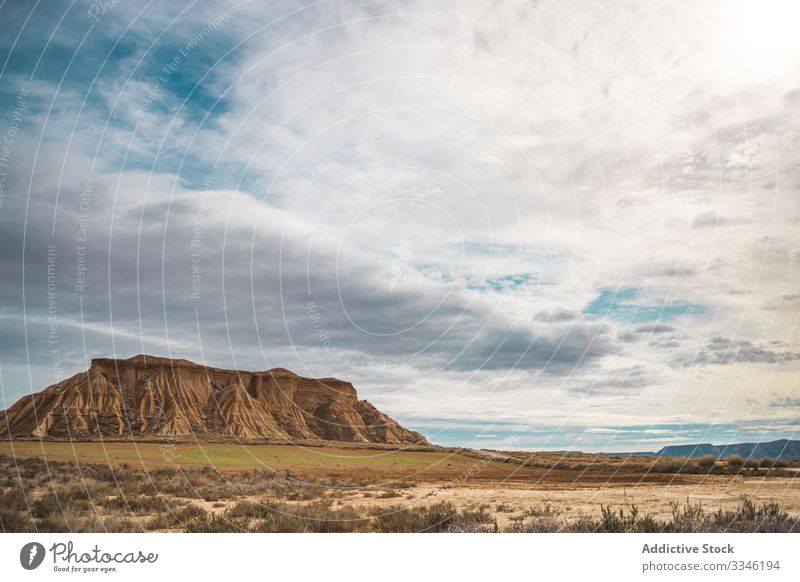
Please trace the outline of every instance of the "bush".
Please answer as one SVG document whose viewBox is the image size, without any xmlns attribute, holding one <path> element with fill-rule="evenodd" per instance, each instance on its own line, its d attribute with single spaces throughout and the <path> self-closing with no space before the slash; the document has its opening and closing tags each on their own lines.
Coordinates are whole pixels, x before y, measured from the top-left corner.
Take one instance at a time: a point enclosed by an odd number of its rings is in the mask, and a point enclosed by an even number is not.
<svg viewBox="0 0 800 582">
<path fill-rule="evenodd" d="M 663 531 L 664 527 L 662 524 L 658 524 L 648 513 L 640 518 L 638 509 L 635 505 L 629 507 L 627 514 L 622 508 L 615 512 L 609 507 L 601 507 L 602 519 L 598 522 L 589 521 L 579 525 L 587 531 L 602 533 L 625 533 L 629 532 L 650 533 Z"/>
<path fill-rule="evenodd" d="M 37 531 L 34 521 L 28 510 L 28 501 L 21 489 L 16 488 L 0 495 L 0 528 L 4 533 L 13 532 L 33 532 Z"/>
<path fill-rule="evenodd" d="M 739 473 L 745 464 L 745 460 L 742 456 L 738 455 L 733 455 L 726 458 L 725 460 L 732 473 Z"/>
<path fill-rule="evenodd" d="M 715 466 L 718 460 L 716 456 L 712 455 L 706 455 L 698 458 L 695 463 L 698 467 L 703 470 L 708 471 L 712 470 Z"/>
<path fill-rule="evenodd" d="M 450 526 L 448 531 L 453 532 L 484 533 L 498 532 L 499 528 L 496 520 L 492 515 L 487 512 L 488 506 L 481 506 L 476 509 L 467 509 L 462 511 L 457 515 L 456 519 Z"/>
<path fill-rule="evenodd" d="M 226 511 L 226 515 L 231 518 L 254 518 L 265 519 L 270 518 L 273 513 L 279 510 L 278 504 L 272 503 L 258 503 L 250 501 L 237 502 L 233 507 Z"/>
<path fill-rule="evenodd" d="M 767 469 L 774 469 L 785 468 L 789 466 L 788 462 L 771 458 L 765 458 L 760 461 L 760 467 Z"/>
<path fill-rule="evenodd" d="M 450 502 L 441 502 L 430 506 L 411 508 L 396 506 L 374 510 L 373 530 L 378 532 L 391 533 L 471 532 L 489 532 L 498 531 L 498 526 L 492 515 L 487 511 L 488 505 L 460 511 Z"/>
<path fill-rule="evenodd" d="M 282 532 L 286 533 L 297 532 L 336 533 L 363 531 L 366 523 L 366 518 L 352 507 L 346 507 L 335 509 L 327 502 L 317 502 L 304 506 L 292 506 L 284 504 L 267 504 L 270 510 L 263 518 L 254 522 L 251 527 L 251 531 L 262 532 Z"/>
<path fill-rule="evenodd" d="M 402 496 L 397 491 L 393 490 L 388 490 L 376 495 L 376 498 L 381 499 L 396 498 Z"/>
<path fill-rule="evenodd" d="M 191 531 L 200 523 L 206 524 L 209 518 L 208 513 L 204 510 L 194 505 L 190 505 L 177 511 L 165 511 L 150 520 L 147 524 L 147 531 L 177 529 Z"/>
<path fill-rule="evenodd" d="M 162 498 L 149 496 L 127 497 L 118 496 L 116 497 L 108 497 L 101 503 L 104 507 L 110 510 L 144 515 L 150 513 L 161 511 L 169 510 L 169 507 Z"/>
<path fill-rule="evenodd" d="M 418 532 L 423 529 L 422 520 L 420 513 L 401 506 L 392 506 L 385 508 L 376 510 L 373 514 L 374 518 L 373 527 L 374 531 L 385 533 L 395 533 Z"/>
<path fill-rule="evenodd" d="M 777 502 L 770 501 L 758 506 L 749 498 L 745 498 L 737 507 L 731 510 L 718 510 L 711 518 L 711 531 L 742 532 L 757 532 L 780 533 L 800 532 L 800 517 L 790 517 L 787 512 L 783 511 Z"/>
</svg>

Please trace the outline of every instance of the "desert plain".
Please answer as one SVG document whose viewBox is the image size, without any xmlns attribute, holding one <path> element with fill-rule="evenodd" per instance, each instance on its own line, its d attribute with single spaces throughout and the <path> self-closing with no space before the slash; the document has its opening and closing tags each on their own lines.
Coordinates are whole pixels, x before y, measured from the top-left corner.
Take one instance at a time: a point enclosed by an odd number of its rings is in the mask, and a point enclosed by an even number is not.
<svg viewBox="0 0 800 582">
<path fill-rule="evenodd" d="M 753 507 L 752 528 L 796 529 L 800 512 L 800 480 L 792 462 L 769 468 L 765 463 L 562 453 L 529 453 L 431 447 L 396 447 L 347 443 L 315 443 L 299 444 L 99 441 L 87 442 L 20 440 L 0 442 L 0 492 L 18 512 L 5 514 L 3 529 L 57 531 L 576 531 L 657 530 L 707 530 L 711 515 L 722 527 Z M 420 520 L 400 520 L 398 515 L 424 515 Z M 757 526 L 775 518 L 783 525 Z"/>
</svg>

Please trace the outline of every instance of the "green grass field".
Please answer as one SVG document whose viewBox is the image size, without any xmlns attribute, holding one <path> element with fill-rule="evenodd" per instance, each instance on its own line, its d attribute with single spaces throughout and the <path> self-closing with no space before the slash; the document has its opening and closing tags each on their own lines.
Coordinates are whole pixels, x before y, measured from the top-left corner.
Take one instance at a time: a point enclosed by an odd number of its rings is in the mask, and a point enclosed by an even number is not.
<svg viewBox="0 0 800 582">
<path fill-rule="evenodd" d="M 283 472 L 288 470 L 300 474 L 319 476 L 377 477 L 390 475 L 441 478 L 474 468 L 477 460 L 457 452 L 354 449 L 338 447 L 308 447 L 285 445 L 189 444 L 128 443 L 118 442 L 56 442 L 17 441 L 0 443 L 0 453 L 15 458 L 37 458 L 56 461 L 72 461 L 78 464 L 123 464 L 150 469 L 167 466 L 194 467 L 214 467 L 220 470 L 270 469 Z M 507 474 L 513 469 L 500 463 L 487 463 L 494 473 L 500 470 Z"/>
</svg>

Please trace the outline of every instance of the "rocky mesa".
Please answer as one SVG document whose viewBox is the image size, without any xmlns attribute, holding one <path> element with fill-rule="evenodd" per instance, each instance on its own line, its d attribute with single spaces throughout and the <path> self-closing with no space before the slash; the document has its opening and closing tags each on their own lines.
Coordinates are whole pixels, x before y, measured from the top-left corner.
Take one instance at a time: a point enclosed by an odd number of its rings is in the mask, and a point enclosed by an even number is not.
<svg viewBox="0 0 800 582">
<path fill-rule="evenodd" d="M 365 400 L 359 400 L 353 384 L 333 378 L 312 379 L 299 376 L 288 370 L 279 368 L 258 372 L 227 370 L 204 366 L 188 361 L 141 355 L 126 359 L 95 359 L 87 370 L 34 394 L 23 397 L 0 415 L 0 437 L 79 438 L 91 436 L 168 436 L 200 438 L 227 437 L 247 439 L 318 440 L 397 444 L 428 444 L 423 436 L 403 427 Z"/>
</svg>

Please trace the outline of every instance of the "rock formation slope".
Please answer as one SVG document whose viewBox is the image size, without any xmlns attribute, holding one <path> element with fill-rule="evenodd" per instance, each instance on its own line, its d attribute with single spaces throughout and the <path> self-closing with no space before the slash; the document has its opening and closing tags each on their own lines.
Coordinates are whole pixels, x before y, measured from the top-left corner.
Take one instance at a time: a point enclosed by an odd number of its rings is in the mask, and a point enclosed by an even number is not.
<svg viewBox="0 0 800 582">
<path fill-rule="evenodd" d="M 89 369 L 35 394 L 23 397 L 0 415 L 0 436 L 64 437 L 75 438 L 94 435 L 113 436 L 159 435 L 170 436 L 260 438 L 290 440 L 329 440 L 399 444 L 427 443 L 421 434 L 406 429 L 364 400 L 359 400 L 352 384 L 332 378 L 308 379 L 281 368 L 260 372 L 246 372 L 212 368 L 186 361 L 139 355 L 126 360 L 94 359 Z"/>
</svg>

